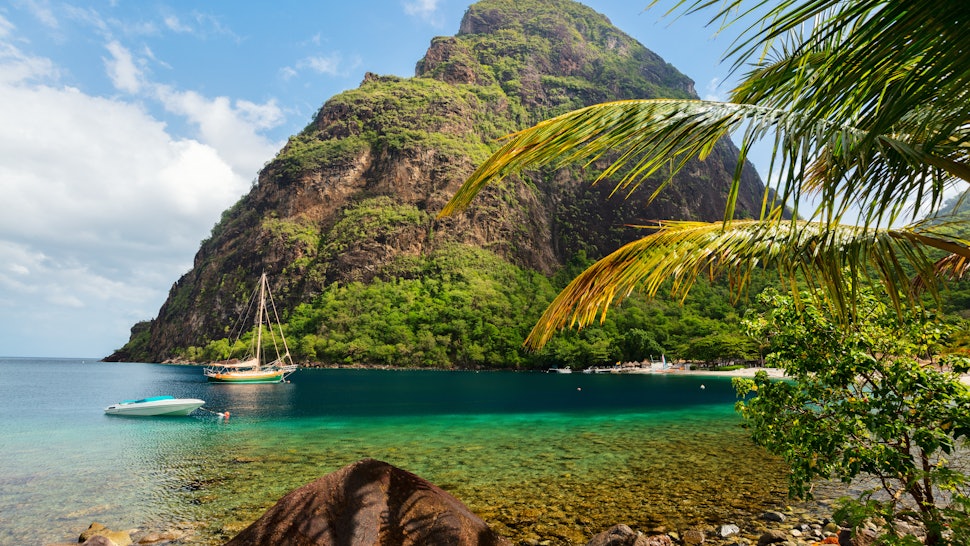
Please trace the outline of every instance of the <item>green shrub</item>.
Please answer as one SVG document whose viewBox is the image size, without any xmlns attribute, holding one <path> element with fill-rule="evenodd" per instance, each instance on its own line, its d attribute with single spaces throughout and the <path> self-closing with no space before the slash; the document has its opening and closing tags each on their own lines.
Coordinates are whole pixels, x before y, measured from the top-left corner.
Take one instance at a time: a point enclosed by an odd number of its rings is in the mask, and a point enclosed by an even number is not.
<svg viewBox="0 0 970 546">
<path fill-rule="evenodd" d="M 807 497 L 813 478 L 836 478 L 849 483 L 863 476 L 874 476 L 882 491 L 869 491 L 853 502 L 844 502 L 840 514 L 853 524 L 872 517 L 884 522 L 887 542 L 898 544 L 912 543 L 910 538 L 894 537 L 896 517 L 902 511 L 913 513 L 927 530 L 926 544 L 946 544 L 950 539 L 944 529 L 949 525 L 966 528 L 966 507 L 948 500 L 966 498 L 967 478 L 952 456 L 970 434 L 970 392 L 954 373 L 939 370 L 967 371 L 967 358 L 946 356 L 941 368 L 922 362 L 936 357 L 945 338 L 946 326 L 923 310 L 909 310 L 901 317 L 892 306 L 860 288 L 856 302 L 859 321 L 848 325 L 815 306 L 807 293 L 797 300 L 770 290 L 760 297 L 766 309 L 745 321 L 755 338 L 770 340 L 767 364 L 783 368 L 791 381 L 771 381 L 763 371 L 753 379 L 735 378 L 735 385 L 742 400 L 736 405 L 756 442 L 784 458 L 790 468 L 790 494 Z"/>
</svg>

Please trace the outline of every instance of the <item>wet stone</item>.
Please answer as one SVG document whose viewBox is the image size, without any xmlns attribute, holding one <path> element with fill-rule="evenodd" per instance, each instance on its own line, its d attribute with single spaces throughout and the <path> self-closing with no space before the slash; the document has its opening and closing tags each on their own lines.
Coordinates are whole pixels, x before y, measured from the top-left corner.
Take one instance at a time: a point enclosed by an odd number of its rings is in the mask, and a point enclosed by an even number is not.
<svg viewBox="0 0 970 546">
<path fill-rule="evenodd" d="M 788 535 L 784 531 L 778 530 L 769 530 L 763 534 L 758 540 L 758 545 L 761 546 L 785 542 L 788 540 Z"/>
<path fill-rule="evenodd" d="M 699 546 L 705 543 L 706 537 L 702 530 L 691 529 L 684 532 L 682 540 L 683 544 L 687 546 Z"/>
<path fill-rule="evenodd" d="M 774 522 L 785 522 L 787 518 L 783 513 L 776 511 L 768 511 L 763 514 L 762 518 L 767 521 Z"/>
</svg>

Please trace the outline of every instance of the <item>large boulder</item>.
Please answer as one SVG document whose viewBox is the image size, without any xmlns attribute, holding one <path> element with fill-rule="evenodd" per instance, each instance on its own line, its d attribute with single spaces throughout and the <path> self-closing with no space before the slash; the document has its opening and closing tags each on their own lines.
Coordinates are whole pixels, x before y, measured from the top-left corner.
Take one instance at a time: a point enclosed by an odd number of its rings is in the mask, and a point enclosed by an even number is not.
<svg viewBox="0 0 970 546">
<path fill-rule="evenodd" d="M 509 542 L 493 531 L 455 497 L 420 477 L 381 461 L 364 459 L 325 476 L 287 494 L 261 517 L 231 540 L 226 546 L 262 545 L 339 546 L 436 546 L 508 546 Z"/>
</svg>

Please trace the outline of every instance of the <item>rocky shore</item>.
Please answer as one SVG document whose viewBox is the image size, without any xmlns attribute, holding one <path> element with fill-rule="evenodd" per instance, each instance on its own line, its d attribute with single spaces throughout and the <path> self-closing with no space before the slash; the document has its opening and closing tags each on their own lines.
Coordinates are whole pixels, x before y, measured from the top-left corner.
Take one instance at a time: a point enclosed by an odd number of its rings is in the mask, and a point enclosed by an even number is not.
<svg viewBox="0 0 970 546">
<path fill-rule="evenodd" d="M 849 532 L 830 521 L 821 513 L 828 507 L 825 501 L 767 511 L 746 521 L 726 521 L 717 525 L 695 526 L 683 529 L 633 529 L 621 522 L 608 529 L 591 532 L 587 542 L 577 543 L 558 536 L 521 538 L 513 542 L 499 534 L 452 495 L 420 477 L 381 461 L 365 458 L 288 493 L 258 519 L 227 542 L 226 546 L 289 544 L 332 546 L 374 544 L 392 546 L 446 545 L 517 546 L 556 546 L 566 544 L 585 544 L 589 546 L 762 546 L 773 544 L 784 546 L 814 546 L 820 544 L 864 545 L 868 542 L 850 540 Z M 147 530 L 112 530 L 99 523 L 93 523 L 77 540 L 89 546 L 110 546 L 184 544 L 196 543 L 191 529 Z"/>
</svg>

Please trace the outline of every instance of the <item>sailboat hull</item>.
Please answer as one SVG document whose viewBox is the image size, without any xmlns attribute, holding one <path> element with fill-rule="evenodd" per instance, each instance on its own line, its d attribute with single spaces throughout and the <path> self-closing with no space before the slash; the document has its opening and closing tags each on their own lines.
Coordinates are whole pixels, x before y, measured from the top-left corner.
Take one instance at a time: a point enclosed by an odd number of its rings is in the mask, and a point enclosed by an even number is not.
<svg viewBox="0 0 970 546">
<path fill-rule="evenodd" d="M 221 372 L 213 370 L 207 370 L 205 374 L 209 382 L 228 383 L 281 383 L 284 379 L 285 374 L 282 370 L 272 371 L 231 371 Z"/>
</svg>

